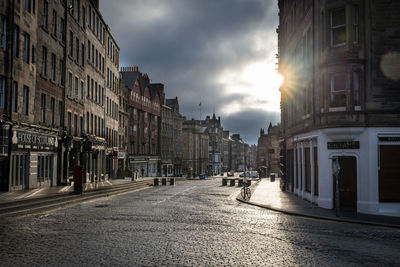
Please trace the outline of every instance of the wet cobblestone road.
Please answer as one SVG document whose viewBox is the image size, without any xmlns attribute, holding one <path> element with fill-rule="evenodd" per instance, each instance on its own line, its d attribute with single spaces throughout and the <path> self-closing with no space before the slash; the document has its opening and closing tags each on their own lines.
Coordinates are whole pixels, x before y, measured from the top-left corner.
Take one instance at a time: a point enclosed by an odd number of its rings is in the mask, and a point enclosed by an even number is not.
<svg viewBox="0 0 400 267">
<path fill-rule="evenodd" d="M 83 203 L 78 206 L 54 211 L 47 214 L 28 217 L 5 223 L 0 223 L 0 266 L 128 266 L 166 266 L 279 266 L 306 265 L 329 266 L 400 266 L 400 230 L 329 222 L 289 216 L 240 203 L 234 199 L 241 189 L 234 187 L 220 187 L 220 179 L 200 181 L 185 181 L 173 186 L 155 187 L 147 190 L 125 194 Z"/>
</svg>

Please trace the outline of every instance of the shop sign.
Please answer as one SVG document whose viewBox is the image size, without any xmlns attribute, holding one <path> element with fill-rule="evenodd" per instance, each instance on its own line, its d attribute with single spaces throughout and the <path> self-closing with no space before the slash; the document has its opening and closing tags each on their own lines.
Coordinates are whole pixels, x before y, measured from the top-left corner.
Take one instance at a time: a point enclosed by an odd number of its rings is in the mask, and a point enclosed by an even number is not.
<svg viewBox="0 0 400 267">
<path fill-rule="evenodd" d="M 58 148 L 58 141 L 56 136 L 53 136 L 31 132 L 20 131 L 18 130 L 14 130 L 13 133 L 12 140 L 12 144 L 18 146 L 18 148 L 42 149 Z"/>
<path fill-rule="evenodd" d="M 342 142 L 328 142 L 327 145 L 327 149 L 358 149 L 360 148 L 360 144 L 359 141 L 346 141 Z"/>
<path fill-rule="evenodd" d="M 391 136 L 389 137 L 379 137 L 379 141 L 384 142 L 400 142 L 400 137 L 396 136 Z"/>
</svg>

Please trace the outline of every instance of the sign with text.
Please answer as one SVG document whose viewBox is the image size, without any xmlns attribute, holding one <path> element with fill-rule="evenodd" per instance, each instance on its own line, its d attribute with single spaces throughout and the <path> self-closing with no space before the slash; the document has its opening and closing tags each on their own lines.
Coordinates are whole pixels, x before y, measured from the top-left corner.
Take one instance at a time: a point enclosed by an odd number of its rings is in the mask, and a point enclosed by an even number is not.
<svg viewBox="0 0 400 267">
<path fill-rule="evenodd" d="M 56 136 L 53 136 L 39 133 L 22 131 L 18 130 L 14 130 L 13 133 L 12 140 L 12 144 L 17 146 L 18 148 L 22 148 L 39 149 L 37 150 L 45 149 L 47 150 L 54 149 L 58 147 L 58 141 Z"/>
<path fill-rule="evenodd" d="M 345 141 L 341 142 L 328 142 L 327 145 L 327 149 L 358 149 L 360 148 L 360 144 L 359 141 Z"/>
</svg>

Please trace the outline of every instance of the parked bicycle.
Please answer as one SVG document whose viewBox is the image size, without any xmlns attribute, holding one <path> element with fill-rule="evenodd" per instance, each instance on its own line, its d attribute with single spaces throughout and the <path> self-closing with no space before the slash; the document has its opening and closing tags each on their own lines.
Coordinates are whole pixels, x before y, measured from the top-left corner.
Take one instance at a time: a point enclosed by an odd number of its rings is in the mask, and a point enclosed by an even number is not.
<svg viewBox="0 0 400 267">
<path fill-rule="evenodd" d="M 241 195 L 242 199 L 247 201 L 250 200 L 251 196 L 251 191 L 246 181 L 243 181 L 243 186 L 241 190 Z"/>
</svg>

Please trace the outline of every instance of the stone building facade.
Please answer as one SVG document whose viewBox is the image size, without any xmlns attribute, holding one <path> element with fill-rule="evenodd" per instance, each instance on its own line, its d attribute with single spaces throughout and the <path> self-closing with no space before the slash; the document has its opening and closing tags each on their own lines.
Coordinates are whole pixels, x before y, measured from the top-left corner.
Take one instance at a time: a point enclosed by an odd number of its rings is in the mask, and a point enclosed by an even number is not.
<svg viewBox="0 0 400 267">
<path fill-rule="evenodd" d="M 120 77 L 128 87 L 128 111 L 129 115 L 128 132 L 128 167 L 133 171 L 137 171 L 143 176 L 156 176 L 160 174 L 161 170 L 160 143 L 161 119 L 161 104 L 164 88 L 163 84 L 150 84 L 150 80 L 147 74 L 142 74 L 137 67 L 123 67 L 120 73 Z"/>
<path fill-rule="evenodd" d="M 190 121 L 184 120 L 182 128 L 182 166 L 183 174 L 187 177 L 195 177 L 201 174 L 205 174 L 209 168 L 209 135 L 206 127 L 200 125 L 199 121 L 192 120 Z"/>
<path fill-rule="evenodd" d="M 257 162 L 258 168 L 263 175 L 263 176 L 267 176 L 271 173 L 274 173 L 276 176 L 279 175 L 280 169 L 280 149 L 279 144 L 281 136 L 280 125 L 272 126 L 271 122 L 265 134 L 264 129 L 261 129 L 260 134 L 260 138 L 259 136 L 258 141 Z"/>
<path fill-rule="evenodd" d="M 105 117 L 105 66 L 107 62 L 106 51 L 110 45 L 106 43 L 105 38 L 112 37 L 99 11 L 99 2 L 95 0 L 56 0 L 52 1 L 38 0 L 1 1 L 0 8 L 1 25 L 0 86 L 1 143 L 0 162 L 2 173 L 1 185 L 4 190 L 17 190 L 65 184 L 72 176 L 74 166 L 83 164 L 86 177 L 85 181 L 98 181 L 107 178 L 105 167 L 105 153 L 106 149 L 105 128 L 107 121 Z M 114 57 L 112 65 L 114 74 L 118 77 L 118 47 L 113 40 Z M 113 98 L 118 104 L 118 96 Z"/>
<path fill-rule="evenodd" d="M 118 133 L 119 137 L 118 138 L 118 170 L 120 174 L 117 175 L 121 178 L 127 175 L 125 171 L 126 171 L 128 167 L 127 159 L 128 153 L 127 155 L 128 149 L 128 127 L 129 121 L 128 96 L 129 88 L 120 78 L 119 83 L 119 128 Z"/>
<path fill-rule="evenodd" d="M 340 207 L 362 213 L 399 216 L 400 212 L 399 184 L 400 168 L 396 161 L 400 155 L 400 112 L 399 69 L 398 60 L 399 56 L 400 26 L 399 21 L 400 3 L 396 1 L 339 0 L 335 1 L 303 1 L 279 0 L 280 21 L 278 30 L 279 54 L 279 72 L 286 78 L 281 88 L 281 116 L 285 153 L 284 170 L 287 189 L 299 196 L 324 208 L 335 208 L 335 191 L 332 161 L 338 161 L 341 169 L 338 175 Z"/>
<path fill-rule="evenodd" d="M 178 97 L 171 99 L 165 99 L 165 104 L 161 108 L 161 176 L 182 176 L 182 128 L 183 116 L 179 112 L 179 106 Z"/>
</svg>

